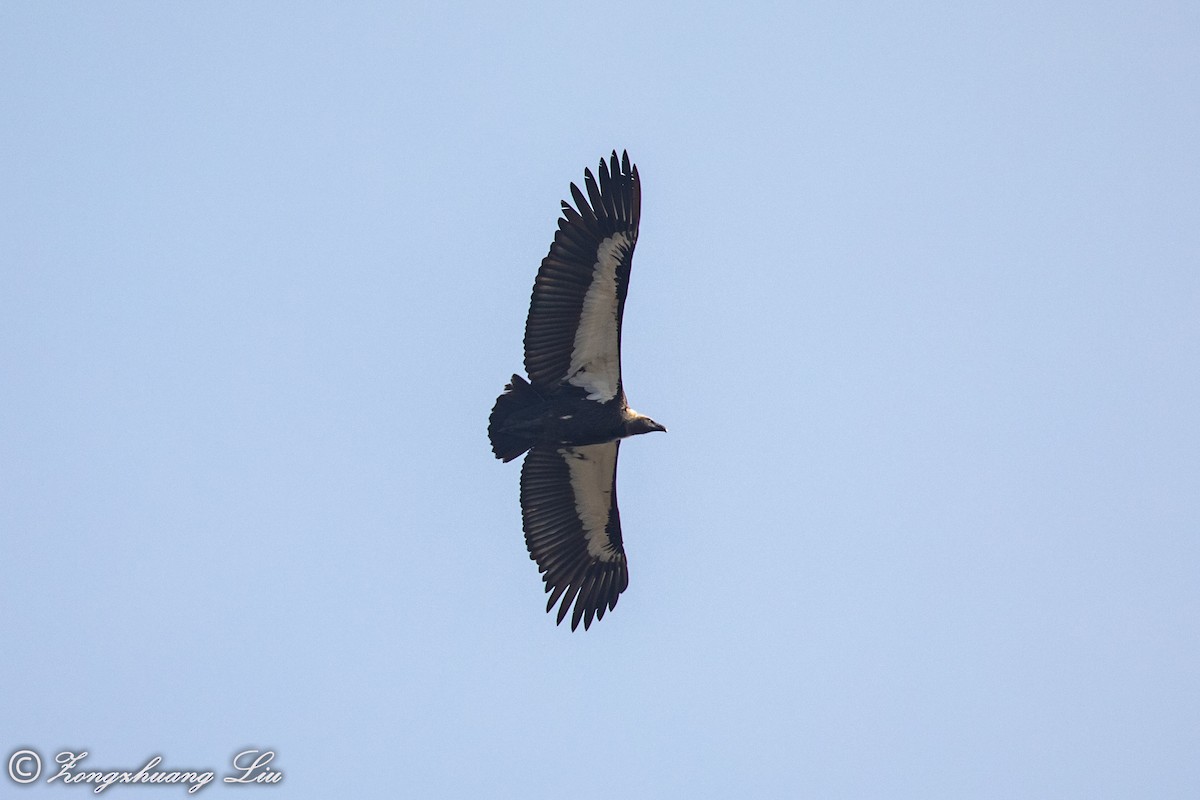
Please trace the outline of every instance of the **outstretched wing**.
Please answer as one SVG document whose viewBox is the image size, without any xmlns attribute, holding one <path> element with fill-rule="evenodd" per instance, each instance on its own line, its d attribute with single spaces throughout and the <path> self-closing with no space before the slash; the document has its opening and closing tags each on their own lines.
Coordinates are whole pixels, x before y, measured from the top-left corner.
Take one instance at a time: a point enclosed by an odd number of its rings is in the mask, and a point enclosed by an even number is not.
<svg viewBox="0 0 1200 800">
<path fill-rule="evenodd" d="M 621 392 L 620 342 L 622 318 L 640 215 L 640 183 L 636 166 L 631 166 L 627 152 L 619 160 L 614 150 L 609 164 L 600 160 L 597 179 L 585 169 L 585 195 L 573 182 L 570 188 L 575 207 L 564 201 L 555 239 L 537 274 L 525 331 L 525 365 L 532 385 L 544 394 L 575 386 L 592 401 L 609 402 Z"/>
<path fill-rule="evenodd" d="M 521 506 L 527 548 L 542 574 L 548 594 L 547 612 L 561 599 L 556 622 L 561 623 L 574 603 L 570 628 L 576 629 L 581 619 L 585 628 L 616 606 L 620 593 L 628 587 L 628 568 L 622 542 L 615 483 L 619 441 L 602 444 L 574 447 L 538 445 L 526 455 L 521 474 Z"/>
</svg>

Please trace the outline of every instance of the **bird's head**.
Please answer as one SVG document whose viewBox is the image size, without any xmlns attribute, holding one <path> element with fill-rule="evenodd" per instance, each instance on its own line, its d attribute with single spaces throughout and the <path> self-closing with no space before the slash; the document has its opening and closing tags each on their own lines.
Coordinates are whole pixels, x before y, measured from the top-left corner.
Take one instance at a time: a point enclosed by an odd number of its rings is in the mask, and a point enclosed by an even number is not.
<svg viewBox="0 0 1200 800">
<path fill-rule="evenodd" d="M 631 436 L 639 434 L 657 431 L 666 432 L 666 427 L 658 423 L 654 420 L 646 416 L 641 415 L 634 412 L 632 417 L 626 421 L 625 426 L 626 432 L 626 436 Z"/>
</svg>

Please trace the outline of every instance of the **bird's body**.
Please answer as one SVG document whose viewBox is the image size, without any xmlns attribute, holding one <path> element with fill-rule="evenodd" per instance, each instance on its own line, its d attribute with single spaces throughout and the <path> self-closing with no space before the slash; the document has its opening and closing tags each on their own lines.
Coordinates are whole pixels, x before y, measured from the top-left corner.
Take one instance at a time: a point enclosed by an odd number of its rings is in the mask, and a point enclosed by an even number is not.
<svg viewBox="0 0 1200 800">
<path fill-rule="evenodd" d="M 515 375 L 502 397 L 527 400 L 524 404 L 513 403 L 510 413 L 503 415 L 503 421 L 493 427 L 493 440 L 499 448 L 497 456 L 506 462 L 514 459 L 536 444 L 577 446 L 607 443 L 636 434 L 661 429 L 647 426 L 652 421 L 629 408 L 622 397 L 620 402 L 604 404 L 568 393 L 542 398 L 521 376 Z"/>
<path fill-rule="evenodd" d="M 622 318 L 640 215 L 640 181 L 626 154 L 619 161 L 614 151 L 610 164 L 600 161 L 597 180 L 585 169 L 586 197 L 573 183 L 570 188 L 576 207 L 565 202 L 556 237 L 535 281 L 525 333 L 525 361 L 529 381 L 516 374 L 497 400 L 489 419 L 489 436 L 495 457 L 508 462 L 528 451 L 521 475 L 521 502 L 526 541 L 531 557 L 537 562 L 549 593 L 548 611 L 561 599 L 557 620 L 561 622 L 573 604 L 572 629 L 582 620 L 585 628 L 613 608 L 629 581 L 616 500 L 615 476 L 620 439 L 666 428 L 629 408 L 621 377 L 620 350 Z"/>
</svg>

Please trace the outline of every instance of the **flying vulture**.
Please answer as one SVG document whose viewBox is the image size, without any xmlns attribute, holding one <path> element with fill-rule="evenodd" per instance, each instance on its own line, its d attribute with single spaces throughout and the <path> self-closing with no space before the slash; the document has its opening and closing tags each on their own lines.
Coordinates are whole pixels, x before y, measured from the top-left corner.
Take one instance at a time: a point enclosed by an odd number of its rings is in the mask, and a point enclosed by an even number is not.
<svg viewBox="0 0 1200 800">
<path fill-rule="evenodd" d="M 620 352 L 622 319 L 640 216 L 640 182 L 626 152 L 619 160 L 614 150 L 608 164 L 601 159 L 596 176 L 584 170 L 586 196 L 573 182 L 569 188 L 575 207 L 564 201 L 554 240 L 536 275 L 525 329 L 524 360 L 529 380 L 515 374 L 491 410 L 488 431 L 494 455 L 506 463 L 529 451 L 521 470 L 520 497 L 526 545 L 545 582 L 548 612 L 558 603 L 557 623 L 561 623 L 573 605 L 571 627 L 574 631 L 582 619 L 585 630 L 615 605 L 628 584 L 627 559 L 623 548 L 615 479 L 620 439 L 666 428 L 629 408 L 622 382 Z"/>
</svg>

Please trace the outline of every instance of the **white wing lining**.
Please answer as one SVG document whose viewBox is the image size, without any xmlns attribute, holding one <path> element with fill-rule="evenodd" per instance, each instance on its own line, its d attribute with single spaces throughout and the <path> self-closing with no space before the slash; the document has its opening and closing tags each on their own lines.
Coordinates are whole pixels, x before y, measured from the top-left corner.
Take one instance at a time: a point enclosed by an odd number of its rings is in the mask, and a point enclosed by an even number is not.
<svg viewBox="0 0 1200 800">
<path fill-rule="evenodd" d="M 622 255 L 627 252 L 632 239 L 625 233 L 617 233 L 604 239 L 599 245 L 591 283 L 584 297 L 566 382 L 588 391 L 587 399 L 607 403 L 617 395 L 620 376 L 618 329 L 618 300 L 617 271 Z"/>
<path fill-rule="evenodd" d="M 567 460 L 577 513 L 582 524 L 589 556 L 605 561 L 616 561 L 620 556 L 619 550 L 613 547 L 606 530 L 612 505 L 612 494 L 615 466 L 618 450 L 616 443 L 560 448 L 557 452 Z"/>
</svg>

